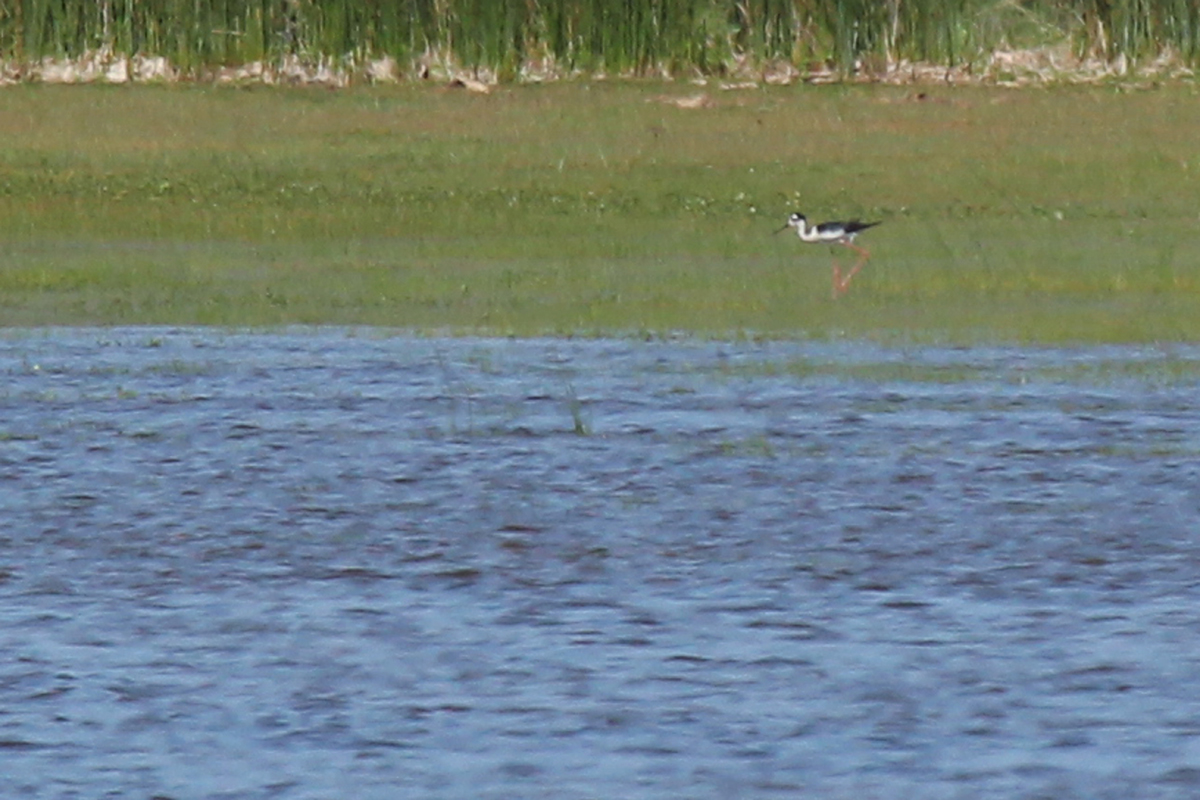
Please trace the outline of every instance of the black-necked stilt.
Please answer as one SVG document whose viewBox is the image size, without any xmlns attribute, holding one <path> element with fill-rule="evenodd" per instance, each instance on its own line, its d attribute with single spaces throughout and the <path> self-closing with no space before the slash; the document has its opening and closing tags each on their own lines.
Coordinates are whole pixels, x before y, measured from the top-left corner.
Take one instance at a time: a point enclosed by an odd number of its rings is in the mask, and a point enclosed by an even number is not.
<svg viewBox="0 0 1200 800">
<path fill-rule="evenodd" d="M 859 254 L 860 259 L 843 279 L 840 266 L 835 258 L 833 265 L 833 295 L 837 297 L 846 291 L 850 282 L 866 262 L 870 255 L 869 251 L 853 243 L 857 235 L 863 231 L 881 223 L 877 222 L 865 223 L 857 220 L 825 222 L 810 227 L 804 214 L 795 211 L 789 217 L 785 225 L 774 233 L 779 233 L 791 228 L 795 228 L 800 239 L 807 243 L 825 243 L 833 245 L 838 244 L 848 247 Z"/>
</svg>

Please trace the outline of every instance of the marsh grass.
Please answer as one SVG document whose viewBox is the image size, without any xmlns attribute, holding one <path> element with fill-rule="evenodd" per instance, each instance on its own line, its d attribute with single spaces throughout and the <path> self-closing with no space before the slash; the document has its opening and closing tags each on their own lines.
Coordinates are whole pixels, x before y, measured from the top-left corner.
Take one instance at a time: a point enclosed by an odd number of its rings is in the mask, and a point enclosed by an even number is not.
<svg viewBox="0 0 1200 800">
<path fill-rule="evenodd" d="M 579 436 L 588 436 L 592 434 L 593 428 L 590 416 L 585 412 L 584 403 L 579 397 L 574 385 L 568 382 L 565 387 L 566 403 L 572 422 L 572 432 Z"/>
<path fill-rule="evenodd" d="M 1195 143 L 1200 104 L 1188 86 L 1133 94 L 1102 88 L 1029 91 L 962 89 L 918 95 L 887 87 L 774 89 L 720 94 L 704 109 L 680 109 L 660 101 L 680 91 L 665 84 L 623 83 L 514 88 L 484 97 L 412 87 L 348 91 L 185 88 L 17 87 L 0 94 L 0 324 L 187 324 L 250 326 L 328 323 L 506 335 L 647 335 L 866 337 L 903 341 L 1143 341 L 1200 339 L 1199 151 Z M 851 215 L 885 221 L 862 239 L 874 256 L 847 296 L 834 303 L 829 296 L 830 251 L 771 233 L 795 207 L 815 218 Z"/>
<path fill-rule="evenodd" d="M 0 11 L 0 51 L 20 69 L 46 58 L 79 58 L 98 51 L 121 57 L 164 57 L 185 74 L 202 74 L 215 67 L 297 58 L 334 65 L 382 56 L 409 66 L 436 53 L 469 69 L 486 69 L 503 81 L 551 63 L 560 71 L 620 74 L 721 74 L 748 62 L 827 63 L 847 75 L 876 63 L 903 60 L 952 65 L 982 61 L 996 49 L 1072 41 L 1077 50 L 1133 60 L 1167 54 L 1194 64 L 1200 52 L 1200 13 L 1192 0 L 991 0 L 808 0 L 799 3 L 786 0 L 564 0 L 545 4 L 526 0 L 394 0 L 364 3 L 359 0 L 138 0 L 30 0 Z"/>
</svg>

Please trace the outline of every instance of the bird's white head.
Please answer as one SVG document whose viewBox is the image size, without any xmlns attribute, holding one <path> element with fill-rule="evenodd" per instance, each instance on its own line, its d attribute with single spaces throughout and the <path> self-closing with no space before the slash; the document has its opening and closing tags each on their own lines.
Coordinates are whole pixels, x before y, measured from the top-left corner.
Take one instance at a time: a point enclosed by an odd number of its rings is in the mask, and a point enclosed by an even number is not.
<svg viewBox="0 0 1200 800">
<path fill-rule="evenodd" d="M 806 224 L 806 218 L 801 212 L 794 212 L 789 215 L 786 224 L 774 233 L 779 233 L 791 228 L 795 228 L 799 229 Z"/>
</svg>

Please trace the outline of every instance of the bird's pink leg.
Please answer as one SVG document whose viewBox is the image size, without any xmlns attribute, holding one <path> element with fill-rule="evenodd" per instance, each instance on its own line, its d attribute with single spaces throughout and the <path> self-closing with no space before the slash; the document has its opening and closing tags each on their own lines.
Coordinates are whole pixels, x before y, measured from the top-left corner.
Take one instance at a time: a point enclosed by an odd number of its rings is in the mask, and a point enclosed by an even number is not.
<svg viewBox="0 0 1200 800">
<path fill-rule="evenodd" d="M 841 269 L 836 257 L 833 259 L 832 278 L 832 298 L 837 299 L 844 290 L 841 275 Z"/>
<path fill-rule="evenodd" d="M 851 281 L 860 270 L 865 263 L 866 259 L 860 259 L 854 266 L 840 281 L 838 285 L 838 290 L 841 294 L 846 292 Z"/>
<path fill-rule="evenodd" d="M 835 270 L 835 297 L 846 292 L 850 283 L 853 278 L 861 269 L 865 264 L 869 257 L 869 251 L 849 243 L 843 243 L 848 247 L 854 250 L 860 254 L 859 260 L 844 278 L 840 278 L 840 270 Z"/>
</svg>

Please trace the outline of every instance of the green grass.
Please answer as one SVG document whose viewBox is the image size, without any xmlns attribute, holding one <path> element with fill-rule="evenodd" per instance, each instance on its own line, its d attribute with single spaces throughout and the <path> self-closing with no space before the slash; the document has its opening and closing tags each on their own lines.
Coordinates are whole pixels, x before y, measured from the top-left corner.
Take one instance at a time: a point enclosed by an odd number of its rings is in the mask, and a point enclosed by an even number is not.
<svg viewBox="0 0 1200 800">
<path fill-rule="evenodd" d="M 78 58 L 101 51 L 119 56 L 162 56 L 185 74 L 201 75 L 215 67 L 262 61 L 277 63 L 286 57 L 347 67 L 386 54 L 411 75 L 431 52 L 466 69 L 484 68 L 504 82 L 517 78 L 523 69 L 544 73 L 584 71 L 626 75 L 717 74 L 784 61 L 803 68 L 813 65 L 835 66 L 840 73 L 873 72 L 886 62 L 904 59 L 955 66 L 983 64 L 995 50 L 1068 44 L 1077 52 L 1138 61 L 1163 55 L 1194 66 L 1200 57 L 1200 11 L 1193 0 L 909 0 L 882 3 L 871 0 L 720 0 L 559 0 L 543 3 L 520 0 L 205 0 L 102 0 L 28 0 L 0 5 L 0 51 L 18 70 L 39 64 L 42 58 Z"/>
<path fill-rule="evenodd" d="M 12 87 L 0 93 L 0 325 L 203 324 L 237 326 L 328 323 L 508 335 L 646 335 L 866 337 L 895 341 L 994 342 L 1194 341 L 1200 338 L 1200 97 L 1188 85 L 1134 93 L 1109 88 L 927 90 L 926 99 L 889 87 L 800 87 L 711 94 L 712 106 L 688 111 L 659 101 L 690 92 L 682 86 L 625 82 L 516 87 L 484 96 L 411 86 L 354 90 L 176 87 Z M 885 221 L 860 239 L 874 254 L 846 297 L 830 299 L 830 250 L 771 234 L 794 207 L 816 218 L 850 215 Z"/>
</svg>

